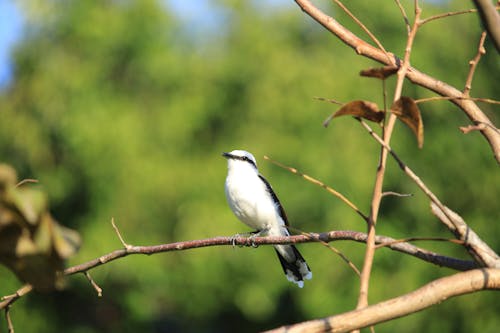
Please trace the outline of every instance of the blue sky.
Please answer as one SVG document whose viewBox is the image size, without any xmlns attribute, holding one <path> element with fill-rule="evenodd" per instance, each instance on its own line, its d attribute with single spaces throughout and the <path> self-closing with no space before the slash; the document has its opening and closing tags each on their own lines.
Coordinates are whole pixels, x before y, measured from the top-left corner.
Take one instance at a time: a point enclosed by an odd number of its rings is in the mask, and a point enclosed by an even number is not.
<svg viewBox="0 0 500 333">
<path fill-rule="evenodd" d="M 0 0 L 0 89 L 5 88 L 12 78 L 12 68 L 10 59 L 10 55 L 15 44 L 22 37 L 23 25 L 22 13 L 14 2 L 14 0 Z M 213 28 L 217 23 L 218 14 L 211 0 L 163 0 L 168 8 L 172 10 L 180 19 L 192 27 L 196 27 L 195 32 L 203 33 L 208 29 Z M 284 5 L 291 6 L 295 6 L 291 0 L 267 0 L 265 4 L 266 9 L 273 9 Z"/>
<path fill-rule="evenodd" d="M 22 19 L 21 14 L 11 0 L 0 0 L 0 88 L 3 88 L 10 80 L 12 73 L 9 57 L 12 47 L 17 40 L 22 36 Z"/>
<path fill-rule="evenodd" d="M 22 37 L 23 25 L 22 13 L 14 3 L 16 0 L 0 0 L 0 89 L 4 88 L 10 81 L 12 77 L 12 68 L 10 60 L 10 54 L 15 43 Z M 160 0 L 182 21 L 196 34 L 203 34 L 215 28 L 222 12 L 215 7 L 213 0 Z M 292 0 L 253 0 L 255 4 L 259 5 L 264 11 L 274 10 L 281 7 L 296 7 Z M 446 0 L 433 0 L 435 3 L 448 1 Z"/>
</svg>

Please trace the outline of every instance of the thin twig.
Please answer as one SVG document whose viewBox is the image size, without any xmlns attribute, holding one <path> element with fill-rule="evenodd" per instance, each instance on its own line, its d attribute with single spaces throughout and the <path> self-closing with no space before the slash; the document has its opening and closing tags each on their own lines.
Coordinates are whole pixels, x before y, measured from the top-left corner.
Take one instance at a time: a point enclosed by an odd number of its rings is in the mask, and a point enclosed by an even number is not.
<svg viewBox="0 0 500 333">
<path fill-rule="evenodd" d="M 342 201 L 352 209 L 366 221 L 368 220 L 368 216 L 367 216 L 362 212 L 358 209 L 358 207 L 354 204 L 342 194 L 334 189 L 328 186 L 322 182 L 308 175 L 303 173 L 292 167 L 287 166 L 268 157 L 269 156 L 264 156 L 264 159 L 268 160 L 272 163 L 295 174 L 316 185 L 321 187 L 330 193 L 338 198 Z"/>
<path fill-rule="evenodd" d="M 319 240 L 318 242 L 339 256 L 358 276 L 360 276 L 360 272 L 359 270 L 353 262 L 345 255 L 342 252 L 325 241 Z M 311 234 L 312 233 L 307 233 L 290 226 L 286 227 L 291 231 L 298 233 L 297 232 L 305 236 L 310 236 Z"/>
<path fill-rule="evenodd" d="M 486 51 L 484 47 L 484 43 L 486 38 L 486 31 L 483 31 L 481 35 L 479 43 L 477 52 L 475 56 L 469 63 L 470 67 L 463 92 L 464 97 L 469 97 L 471 88 L 472 88 L 472 82 L 475 71 L 476 68 L 482 55 L 483 55 L 487 52 Z"/>
<path fill-rule="evenodd" d="M 479 130 L 483 130 L 484 128 L 489 126 L 500 134 L 500 129 L 499 129 L 495 127 L 490 124 L 486 123 L 478 123 L 474 125 L 469 125 L 465 127 L 463 126 L 458 128 L 465 134 L 468 134 L 469 132 Z"/>
<path fill-rule="evenodd" d="M 20 298 L 29 293 L 33 290 L 33 286 L 30 284 L 25 284 L 17 290 L 14 294 L 5 296 L 4 295 L 1 299 L 0 305 L 0 309 L 4 309 L 9 306 Z"/>
<path fill-rule="evenodd" d="M 321 101 L 323 101 L 338 105 L 343 105 L 346 104 L 333 99 L 329 99 L 321 97 L 314 97 L 314 99 Z"/>
<path fill-rule="evenodd" d="M 410 197 L 414 195 L 410 193 L 402 194 L 404 193 L 399 193 L 392 191 L 387 191 L 380 194 L 383 196 L 381 197 L 389 196 L 406 197 Z"/>
<path fill-rule="evenodd" d="M 500 104 L 500 101 L 495 100 L 486 98 L 477 98 L 462 96 L 452 96 L 454 97 L 446 96 L 433 96 L 435 97 L 424 98 L 415 100 L 415 103 L 421 103 L 433 101 L 444 100 L 465 100 L 483 102 L 491 104 Z"/>
<path fill-rule="evenodd" d="M 14 329 L 12 321 L 10 315 L 10 311 L 11 307 L 10 305 L 5 308 L 5 315 L 7 323 L 8 331 L 10 333 L 14 333 Z"/>
<path fill-rule="evenodd" d="M 15 185 L 15 187 L 19 187 L 27 183 L 38 183 L 38 180 L 36 179 L 24 179 L 22 180 Z"/>
<path fill-rule="evenodd" d="M 120 241 L 124 247 L 125 248 L 127 249 L 133 246 L 130 245 L 128 244 L 124 241 L 124 239 L 121 234 L 114 221 L 114 218 L 112 218 L 111 222 L 112 226 Z"/>
<path fill-rule="evenodd" d="M 449 12 L 436 15 L 430 17 L 422 20 L 419 23 L 420 27 L 421 26 L 431 21 L 447 17 L 465 14 L 477 12 L 477 10 L 475 9 L 469 9 L 465 10 L 457 11 L 453 12 Z"/>
<path fill-rule="evenodd" d="M 84 274 L 85 276 L 91 284 L 96 291 L 98 296 L 98 297 L 102 297 L 102 288 L 100 288 L 96 282 L 93 279 L 88 271 L 84 271 Z"/>
<path fill-rule="evenodd" d="M 375 43 L 380 50 L 385 53 L 388 60 L 391 61 L 391 57 L 380 42 L 370 30 L 354 15 L 349 11 L 349 10 L 341 1 L 337 0 L 332 0 L 360 27 Z"/>
<path fill-rule="evenodd" d="M 435 241 L 448 242 L 460 245 L 464 245 L 464 241 L 453 239 L 437 237 L 409 237 L 407 238 L 399 239 L 386 243 L 381 243 L 376 245 L 376 249 L 400 243 L 408 243 L 416 241 Z"/>
<path fill-rule="evenodd" d="M 344 105 L 344 103 L 338 101 L 333 99 L 329 99 L 320 97 L 314 97 L 314 99 L 321 101 L 323 101 L 334 104 L 339 105 Z M 335 114 L 336 113 L 331 113 L 323 123 L 323 127 L 327 127 L 332 120 Z M 384 79 L 383 82 L 385 82 Z"/>
<path fill-rule="evenodd" d="M 411 28 L 409 20 L 405 10 L 400 1 L 401 0 L 395 0 L 396 3 L 403 17 L 407 31 L 408 35 L 410 32 Z"/>
</svg>

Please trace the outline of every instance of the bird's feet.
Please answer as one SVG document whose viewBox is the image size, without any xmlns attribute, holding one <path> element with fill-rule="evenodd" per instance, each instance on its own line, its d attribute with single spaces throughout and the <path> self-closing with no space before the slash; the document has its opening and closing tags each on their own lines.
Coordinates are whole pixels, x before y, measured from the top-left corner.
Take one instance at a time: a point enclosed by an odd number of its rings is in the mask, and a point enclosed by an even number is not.
<svg viewBox="0 0 500 333">
<path fill-rule="evenodd" d="M 253 231 L 249 237 L 248 236 L 248 241 L 250 241 L 250 246 L 257 249 L 258 245 L 257 243 L 256 245 L 254 239 L 261 236 L 263 232 L 261 231 Z"/>
<path fill-rule="evenodd" d="M 264 229 L 265 230 L 259 230 L 247 233 L 238 233 L 231 237 L 231 241 L 233 248 L 234 246 L 235 248 L 237 239 L 242 238 L 246 238 L 247 241 L 246 244 L 240 244 L 239 247 L 248 246 L 252 246 L 250 247 L 256 248 L 258 247 L 258 243 L 257 245 L 254 240 L 256 237 L 260 237 L 265 236 L 268 230 Z"/>
<path fill-rule="evenodd" d="M 240 233 L 236 234 L 230 237 L 231 243 L 234 248 L 237 244 L 236 245 L 237 240 L 242 238 L 247 240 L 246 244 L 244 243 L 239 243 L 238 245 L 239 247 L 248 246 L 248 240 L 250 240 L 255 237 L 257 237 L 258 236 L 254 234 L 258 232 L 259 231 L 254 231 L 256 232 Z M 253 248 L 255 244 L 252 244 Z"/>
</svg>

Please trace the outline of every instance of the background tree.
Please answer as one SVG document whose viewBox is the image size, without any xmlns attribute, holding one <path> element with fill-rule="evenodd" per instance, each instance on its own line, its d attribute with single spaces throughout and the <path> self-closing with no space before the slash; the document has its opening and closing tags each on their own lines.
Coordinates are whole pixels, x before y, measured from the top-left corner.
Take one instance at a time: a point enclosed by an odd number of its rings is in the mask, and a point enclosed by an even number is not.
<svg viewBox="0 0 500 333">
<path fill-rule="evenodd" d="M 88 1 L 50 2 L 22 7 L 27 19 L 26 35 L 15 51 L 15 78 L 0 98 L 0 157 L 17 169 L 21 177 L 38 179 L 49 195 L 53 215 L 63 224 L 79 231 L 84 244 L 68 265 L 84 262 L 121 246 L 109 222 L 114 217 L 128 243 L 153 244 L 233 234 L 247 230 L 232 217 L 222 192 L 226 166 L 219 153 L 241 147 L 256 154 L 261 171 L 272 181 L 293 226 L 307 232 L 349 229 L 365 231 L 365 223 L 347 207 L 326 192 L 263 160 L 265 154 L 331 185 L 367 212 L 380 146 L 350 119 L 337 119 L 326 130 L 320 125 L 337 107 L 312 99 L 317 96 L 346 101 L 361 99 L 383 103 L 379 82 L 358 77 L 358 71 L 374 65 L 373 61 L 359 57 L 292 5 L 270 9 L 257 2 L 217 1 L 212 6 L 221 23 L 207 34 L 196 35 L 157 1 L 116 2 Z M 299 291 L 282 278 L 279 266 L 266 266 L 275 259 L 272 251 L 217 247 L 148 257 L 132 257 L 94 269 L 92 275 L 104 292 L 99 299 L 84 277 L 70 277 L 66 290 L 50 295 L 33 293 L 17 302 L 10 316 L 20 331 L 187 331 L 256 331 L 355 309 L 360 280 L 340 258 L 320 244 L 301 245 L 315 275 L 311 283 Z M 500 176 L 489 146 L 477 132 L 464 135 L 456 129 L 470 122 L 448 101 L 421 104 L 425 128 L 425 147 L 419 151 L 411 132 L 398 123 L 390 144 L 447 205 L 461 214 L 494 250 L 500 248 L 494 219 L 498 214 Z M 481 34 L 479 19 L 474 13 L 435 21 L 420 28 L 411 57 L 412 65 L 457 87 L 464 83 Z M 480 293 L 451 300 L 421 313 L 377 326 L 380 331 L 495 331 L 499 324 L 497 294 Z M 377 233 L 394 237 L 450 237 L 447 231 L 431 213 L 427 199 L 390 160 L 383 188 L 400 193 L 414 193 L 413 198 L 386 197 L 382 202 Z M 403 294 L 453 272 L 383 249 L 376 253 L 370 284 L 370 304 Z M 354 0 L 348 4 L 388 49 L 403 57 L 407 30 L 398 7 L 391 2 L 372 3 Z M 488 40 L 473 81 L 473 96 L 499 98 L 494 79 L 499 69 L 498 56 Z M 360 268 L 365 254 L 364 246 L 351 242 L 333 244 Z M 466 251 L 457 244 L 426 242 L 423 247 L 458 258 L 468 258 Z M 0 266 L 0 295 L 12 294 L 21 284 L 11 273 Z M 325 3 L 324 10 L 358 34 L 361 30 L 342 10 Z M 426 16 L 465 8 L 459 2 L 423 5 Z M 420 98 L 434 95 L 418 86 L 404 84 L 404 95 Z M 481 104 L 482 110 L 498 124 L 498 105 Z M 388 92 L 394 89 L 395 78 L 387 81 Z"/>
</svg>

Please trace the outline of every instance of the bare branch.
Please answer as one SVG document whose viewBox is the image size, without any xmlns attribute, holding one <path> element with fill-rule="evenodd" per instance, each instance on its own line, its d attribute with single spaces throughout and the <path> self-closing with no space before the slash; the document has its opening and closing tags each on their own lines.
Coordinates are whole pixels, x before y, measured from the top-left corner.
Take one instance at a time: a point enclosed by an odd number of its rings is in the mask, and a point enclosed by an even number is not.
<svg viewBox="0 0 500 333">
<path fill-rule="evenodd" d="M 297 175 L 305 179 L 310 182 L 323 188 L 330 193 L 338 198 L 346 204 L 352 209 L 366 221 L 368 220 L 368 216 L 361 212 L 356 205 L 355 205 L 348 199 L 342 194 L 334 189 L 328 186 L 322 182 L 308 175 L 303 173 L 292 167 L 288 167 L 281 163 L 273 160 L 267 156 L 264 156 L 264 159 L 268 160 L 272 163 L 291 172 L 292 173 Z"/>
<path fill-rule="evenodd" d="M 388 61 L 385 53 L 367 43 L 340 24 L 333 18 L 325 14 L 317 8 L 308 0 L 294 0 L 302 10 L 337 37 L 347 45 L 355 50 L 358 54 L 374 60 L 386 65 L 399 66 L 400 61 L 393 53 L 387 52 L 393 59 Z M 455 88 L 445 83 L 419 71 L 415 68 L 410 66 L 407 71 L 406 76 L 410 81 L 416 84 L 435 92 L 440 95 L 454 98 L 450 100 L 465 112 L 471 121 L 491 124 L 494 127 L 491 121 L 473 101 L 466 99 L 462 100 L 457 98 L 462 97 L 462 92 Z M 487 139 L 497 161 L 500 165 L 500 134 L 493 130 L 489 126 L 481 130 L 482 135 Z"/>
<path fill-rule="evenodd" d="M 332 0 L 360 27 L 375 43 L 380 50 L 386 54 L 388 60 L 391 61 L 391 57 L 390 56 L 385 49 L 378 39 L 375 36 L 356 16 L 352 14 L 349 10 L 341 1 L 337 0 Z"/>
<path fill-rule="evenodd" d="M 410 32 L 411 28 L 409 20 L 405 10 L 400 1 L 401 0 L 395 0 L 398 7 L 403 17 L 407 31 L 408 35 Z"/>
<path fill-rule="evenodd" d="M 360 119 L 358 119 L 363 126 L 378 143 L 386 148 L 397 162 L 400 168 L 409 176 L 431 201 L 431 206 L 433 211 L 454 235 L 459 239 L 465 242 L 465 247 L 469 252 L 481 265 L 500 268 L 500 257 L 484 242 L 480 238 L 463 220 L 460 216 L 441 203 L 436 196 L 425 184 L 399 157 L 371 128 L 367 123 Z"/>
<path fill-rule="evenodd" d="M 476 56 L 469 62 L 470 68 L 466 81 L 464 90 L 463 91 L 463 95 L 468 97 L 469 96 L 472 85 L 472 81 L 475 71 L 476 68 L 482 55 L 486 53 L 486 51 L 484 47 L 484 43 L 486 38 L 486 32 L 482 32 Z"/>
<path fill-rule="evenodd" d="M 444 100 L 466 100 L 482 102 L 490 104 L 500 104 L 500 101 L 495 100 L 486 98 L 482 98 L 466 97 L 462 96 L 452 97 L 440 96 L 436 96 L 434 97 L 424 98 L 415 100 L 415 103 L 422 103 L 431 101 Z M 488 125 L 493 128 L 495 128 L 490 122 Z"/>
<path fill-rule="evenodd" d="M 98 295 L 98 297 L 102 297 L 102 288 L 100 288 L 97 284 L 92 278 L 88 272 L 89 271 L 85 271 L 84 274 L 85 276 L 91 284 L 96 291 Z"/>
<path fill-rule="evenodd" d="M 368 306 L 368 293 L 370 276 L 375 252 L 375 228 L 382 198 L 382 192 L 388 153 L 389 151 L 384 145 L 381 148 L 379 163 L 377 170 L 370 209 L 370 213 L 368 223 L 368 236 L 366 244 L 365 258 L 361 276 L 360 289 L 357 306 L 358 309 Z M 415 2 L 415 16 L 414 23 L 408 35 L 404 58 L 402 64 L 397 73 L 397 78 L 396 86 L 393 98 L 394 103 L 400 99 L 403 87 L 404 80 L 409 67 L 411 51 L 414 39 L 418 30 L 418 23 L 421 13 L 418 2 Z M 397 118 L 395 113 L 391 113 L 387 124 L 383 129 L 383 141 L 388 147 L 392 134 Z"/>
<path fill-rule="evenodd" d="M 38 183 L 38 180 L 36 179 L 24 179 L 22 180 L 15 185 L 15 187 L 19 187 L 27 183 Z"/>
<path fill-rule="evenodd" d="M 394 192 L 395 191 L 386 191 L 386 192 L 381 193 L 382 197 L 389 196 L 406 197 L 410 197 L 414 195 L 411 193 L 406 193 L 406 194 Z"/>
<path fill-rule="evenodd" d="M 500 16 L 497 11 L 491 0 L 473 0 L 479 12 L 482 21 L 498 52 L 500 52 Z"/>
<path fill-rule="evenodd" d="M 10 315 L 10 306 L 7 306 L 5 310 L 5 315 L 7 323 L 8 331 L 10 333 L 14 333 L 14 329 L 12 321 Z"/>
<path fill-rule="evenodd" d="M 378 244 L 376 247 L 378 249 L 387 246 L 399 243 L 413 242 L 416 241 L 435 241 L 448 242 L 461 245 L 464 245 L 464 242 L 460 240 L 436 237 L 410 237 L 402 239 L 397 239 L 391 242 Z"/>
<path fill-rule="evenodd" d="M 343 105 L 344 103 L 338 101 L 333 99 L 329 99 L 321 97 L 314 97 L 314 99 L 321 101 L 323 101 L 338 105 Z"/>
<path fill-rule="evenodd" d="M 464 126 L 460 127 L 460 130 L 465 134 L 467 134 L 472 131 L 480 130 L 485 129 L 483 128 L 487 126 L 491 126 L 490 124 L 480 123 L 479 123 L 475 125 L 469 125 L 465 127 Z M 499 129 L 495 127 L 494 130 L 500 133 L 500 131 Z"/>
<path fill-rule="evenodd" d="M 448 12 L 432 16 L 428 18 L 424 19 L 419 22 L 420 26 L 421 26 L 431 21 L 447 17 L 465 14 L 477 12 L 477 10 L 475 9 L 470 9 L 466 10 L 452 12 Z"/>
<path fill-rule="evenodd" d="M 114 230 L 123 246 L 127 249 L 131 246 L 124 241 L 124 239 L 121 234 L 114 221 L 114 218 L 112 218 L 111 223 Z"/>
<path fill-rule="evenodd" d="M 301 235 L 274 237 L 256 237 L 251 239 L 245 238 L 223 237 L 218 237 L 165 244 L 149 246 L 129 246 L 129 248 L 116 250 L 97 258 L 81 264 L 64 269 L 64 275 L 71 275 L 79 273 L 84 273 L 92 269 L 118 259 L 123 258 L 129 255 L 139 254 L 148 255 L 165 252 L 178 251 L 213 246 L 234 246 L 234 245 L 251 247 L 257 245 L 295 244 L 313 242 L 328 242 L 344 240 L 348 240 L 365 243 L 367 238 L 365 233 L 354 231 L 332 231 L 323 233 L 305 233 Z M 410 255 L 422 260 L 442 267 L 446 267 L 457 270 L 468 270 L 478 267 L 475 262 L 444 256 L 413 245 L 409 243 L 396 243 L 385 246 L 395 251 Z M 26 284 L 15 293 L 11 295 L 2 297 L 0 304 L 0 309 L 4 309 L 16 301 L 21 297 L 31 292 L 33 288 L 30 284 Z M 376 244 L 386 244 L 396 241 L 392 238 L 383 236 L 376 236 Z"/>
<path fill-rule="evenodd" d="M 25 284 L 25 285 L 18 289 L 14 294 L 2 297 L 1 300 L 0 305 L 0 309 L 5 309 L 17 300 L 23 296 L 29 293 L 33 290 L 33 286 L 29 284 Z"/>
<path fill-rule="evenodd" d="M 460 240 L 464 241 L 464 244 L 468 250 L 478 262 L 485 266 L 489 267 L 500 268 L 500 257 L 466 224 L 462 217 L 444 205 L 444 209 L 435 203 L 431 201 L 431 208 L 433 213 L 451 230 L 455 228 L 454 233 L 458 236 Z"/>
<path fill-rule="evenodd" d="M 150 255 L 156 253 L 193 249 L 210 246 L 232 245 L 244 246 L 286 244 L 294 244 L 312 242 L 328 242 L 340 240 L 351 240 L 364 243 L 366 240 L 366 234 L 361 232 L 349 231 L 333 231 L 324 233 L 309 233 L 305 235 L 301 235 L 274 237 L 255 237 L 250 240 L 247 238 L 219 237 L 188 241 L 165 244 L 150 246 L 132 246 L 128 249 L 119 249 L 88 262 L 68 268 L 64 272 L 65 275 L 70 275 L 86 271 L 102 265 L 108 262 L 133 254 L 141 254 Z M 433 260 L 440 255 L 412 246 L 398 246 L 405 243 L 401 243 L 396 246 L 390 246 L 391 249 L 405 253 L 441 266 L 450 266 L 442 264 L 448 260 L 442 260 L 438 263 Z M 453 269 L 467 268 L 471 268 L 471 263 L 467 261 L 459 261 L 452 263 Z M 385 243 L 393 241 L 393 239 L 385 237 L 375 239 Z M 425 256 L 419 256 L 419 252 L 425 253 Z"/>
<path fill-rule="evenodd" d="M 267 333 L 291 333 L 306 332 L 310 333 L 323 332 L 347 332 L 411 314 L 425 309 L 431 306 L 453 297 L 484 290 L 496 290 L 500 289 L 500 269 L 476 269 L 470 271 L 459 273 L 446 277 L 435 280 L 412 292 L 362 309 L 356 310 L 333 316 L 278 328 L 273 330 L 267 331 Z"/>
</svg>

